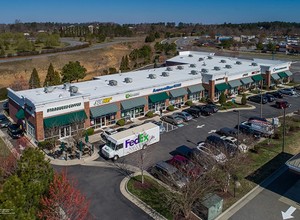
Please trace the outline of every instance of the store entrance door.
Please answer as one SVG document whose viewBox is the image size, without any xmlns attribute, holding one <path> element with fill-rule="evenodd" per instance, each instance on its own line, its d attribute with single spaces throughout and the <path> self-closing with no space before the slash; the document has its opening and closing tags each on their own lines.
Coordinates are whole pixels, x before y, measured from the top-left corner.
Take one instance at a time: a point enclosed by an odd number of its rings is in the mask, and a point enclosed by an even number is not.
<svg viewBox="0 0 300 220">
<path fill-rule="evenodd" d="M 65 127 L 60 127 L 60 138 L 63 138 L 71 136 L 71 126 L 63 126 Z"/>
</svg>

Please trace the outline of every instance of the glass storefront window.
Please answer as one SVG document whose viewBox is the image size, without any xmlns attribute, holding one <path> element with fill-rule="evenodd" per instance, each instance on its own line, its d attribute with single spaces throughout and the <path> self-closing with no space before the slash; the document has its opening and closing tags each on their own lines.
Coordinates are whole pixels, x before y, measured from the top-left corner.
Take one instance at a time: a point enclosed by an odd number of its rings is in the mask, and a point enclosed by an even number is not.
<svg viewBox="0 0 300 220">
<path fill-rule="evenodd" d="M 181 97 L 171 98 L 170 99 L 169 103 L 174 106 L 180 108 L 182 104 L 183 106 L 184 102 L 184 98 L 182 95 Z"/>
<path fill-rule="evenodd" d="M 200 94 L 201 93 L 193 93 L 189 95 L 189 100 L 194 101 L 199 101 L 201 97 Z"/>
<path fill-rule="evenodd" d="M 138 107 L 127 110 L 121 112 L 121 116 L 122 118 L 126 117 L 135 118 L 142 116 L 144 116 L 144 106 L 139 106 L 141 107 Z"/>
<path fill-rule="evenodd" d="M 93 127 L 97 128 L 95 129 L 99 128 L 113 124 L 117 123 L 116 122 L 115 117 L 116 119 L 116 114 L 108 114 L 110 115 L 106 115 L 99 117 L 98 117 L 94 119 L 94 123 Z"/>
</svg>

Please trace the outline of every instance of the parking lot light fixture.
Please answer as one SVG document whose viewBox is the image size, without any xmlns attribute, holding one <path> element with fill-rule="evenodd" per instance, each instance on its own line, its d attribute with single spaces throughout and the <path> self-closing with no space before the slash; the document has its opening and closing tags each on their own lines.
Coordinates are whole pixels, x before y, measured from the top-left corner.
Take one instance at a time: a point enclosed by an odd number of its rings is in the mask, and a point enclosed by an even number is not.
<svg viewBox="0 0 300 220">
<path fill-rule="evenodd" d="M 282 107 L 283 111 L 283 134 L 282 149 L 282 153 L 284 153 L 285 144 L 285 140 L 286 126 L 286 110 L 287 106 L 284 106 Z"/>
<path fill-rule="evenodd" d="M 239 110 L 235 110 L 233 111 L 238 113 L 238 117 L 237 132 L 237 147 L 239 147 L 239 140 L 240 126 L 240 111 Z"/>
</svg>

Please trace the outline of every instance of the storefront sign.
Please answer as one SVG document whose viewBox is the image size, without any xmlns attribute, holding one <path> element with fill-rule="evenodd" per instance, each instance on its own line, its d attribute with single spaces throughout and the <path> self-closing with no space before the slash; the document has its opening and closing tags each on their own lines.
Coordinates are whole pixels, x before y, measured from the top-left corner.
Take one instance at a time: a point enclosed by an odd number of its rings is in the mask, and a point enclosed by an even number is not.
<svg viewBox="0 0 300 220">
<path fill-rule="evenodd" d="M 166 86 L 161 88 L 153 89 L 153 92 L 158 92 L 168 90 L 179 87 L 181 87 L 181 83 L 177 83 L 179 84 L 175 84 L 171 86 Z"/>
<path fill-rule="evenodd" d="M 113 97 L 106 97 L 108 98 L 99 99 L 95 101 L 93 105 L 95 106 L 108 103 L 111 102 L 112 98 Z"/>
<path fill-rule="evenodd" d="M 261 72 L 259 71 L 256 71 L 252 72 L 252 74 L 256 74 Z"/>
<path fill-rule="evenodd" d="M 248 76 L 248 73 L 246 73 L 241 76 L 243 77 Z"/>
<path fill-rule="evenodd" d="M 66 105 L 55 107 L 47 109 L 47 113 L 56 111 L 68 109 L 81 106 L 82 103 L 80 102 L 78 103 L 77 103 Z"/>
<path fill-rule="evenodd" d="M 224 77 L 220 78 L 218 78 L 214 81 L 224 80 L 226 78 Z"/>
<path fill-rule="evenodd" d="M 139 92 L 134 92 L 136 93 L 129 93 L 125 94 L 125 98 L 127 98 L 125 99 L 137 96 L 141 95 L 140 94 Z"/>
<path fill-rule="evenodd" d="M 273 72 L 285 69 L 287 69 L 286 65 L 285 67 L 273 68 Z"/>
</svg>

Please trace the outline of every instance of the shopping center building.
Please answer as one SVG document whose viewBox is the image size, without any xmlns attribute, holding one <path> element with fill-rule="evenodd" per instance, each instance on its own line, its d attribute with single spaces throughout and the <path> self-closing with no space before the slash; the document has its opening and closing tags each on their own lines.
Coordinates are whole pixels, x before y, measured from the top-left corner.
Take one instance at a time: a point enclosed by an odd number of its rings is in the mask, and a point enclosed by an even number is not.
<svg viewBox="0 0 300 220">
<path fill-rule="evenodd" d="M 166 61 L 166 67 L 95 77 L 94 80 L 69 84 L 68 83 L 58 86 L 19 91 L 14 91 L 8 88 L 9 112 L 11 118 L 22 126 L 29 137 L 36 141 L 41 141 L 53 137 L 61 139 L 70 136 L 79 129 L 92 127 L 98 129 L 112 125 L 122 118 L 136 118 L 144 116 L 149 111 L 156 112 L 170 105 L 180 108 L 188 100 L 196 102 L 205 97 L 216 101 L 222 92 L 229 94 L 237 94 L 240 89 L 246 90 L 250 88 L 259 86 L 263 83 L 268 86 L 288 81 L 292 74 L 289 70 L 291 62 L 257 59 L 249 60 L 218 56 L 208 53 L 186 51 L 173 58 Z"/>
</svg>

